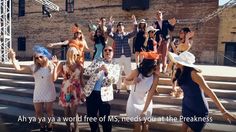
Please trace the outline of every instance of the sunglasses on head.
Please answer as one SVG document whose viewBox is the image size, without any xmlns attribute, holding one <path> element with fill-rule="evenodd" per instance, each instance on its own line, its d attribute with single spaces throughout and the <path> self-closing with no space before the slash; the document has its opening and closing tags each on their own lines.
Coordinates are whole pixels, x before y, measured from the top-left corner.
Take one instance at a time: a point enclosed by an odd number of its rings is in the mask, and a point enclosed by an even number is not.
<svg viewBox="0 0 236 132">
<path fill-rule="evenodd" d="M 40 58 L 41 59 L 45 56 L 35 56 L 35 58 L 36 60 Z"/>
<path fill-rule="evenodd" d="M 105 52 L 112 52 L 114 50 L 110 49 L 104 49 Z"/>
</svg>

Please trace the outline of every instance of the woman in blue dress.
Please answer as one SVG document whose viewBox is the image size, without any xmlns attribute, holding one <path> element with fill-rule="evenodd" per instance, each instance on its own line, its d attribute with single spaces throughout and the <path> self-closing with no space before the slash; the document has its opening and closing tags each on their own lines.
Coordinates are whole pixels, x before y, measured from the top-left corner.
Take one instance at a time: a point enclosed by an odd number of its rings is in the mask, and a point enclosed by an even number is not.
<svg viewBox="0 0 236 132">
<path fill-rule="evenodd" d="M 93 60 L 98 59 L 102 59 L 103 57 L 103 49 L 105 48 L 106 44 L 107 37 L 106 36 L 105 32 L 99 27 L 95 32 L 94 36 L 93 34 L 92 40 L 94 41 L 94 49 Z"/>
<path fill-rule="evenodd" d="M 183 122 L 182 127 L 182 131 L 187 132 L 189 128 L 190 129 L 195 132 L 201 132 L 203 129 L 206 123 L 212 120 L 208 116 L 209 109 L 207 101 L 204 95 L 205 94 L 213 100 L 217 107 L 222 113 L 223 117 L 230 122 L 230 120 L 236 120 L 236 117 L 228 112 L 220 102 L 215 94 L 209 87 L 203 77 L 200 70 L 195 67 L 197 66 L 193 64 L 195 61 L 195 56 L 189 52 L 185 51 L 186 52 L 183 52 L 179 55 L 169 52 L 169 56 L 170 58 L 176 65 L 177 70 L 173 81 L 177 80 L 177 82 L 180 87 L 183 91 L 184 95 L 182 103 L 182 120 Z M 187 120 L 189 119 L 198 119 L 196 120 Z"/>
</svg>

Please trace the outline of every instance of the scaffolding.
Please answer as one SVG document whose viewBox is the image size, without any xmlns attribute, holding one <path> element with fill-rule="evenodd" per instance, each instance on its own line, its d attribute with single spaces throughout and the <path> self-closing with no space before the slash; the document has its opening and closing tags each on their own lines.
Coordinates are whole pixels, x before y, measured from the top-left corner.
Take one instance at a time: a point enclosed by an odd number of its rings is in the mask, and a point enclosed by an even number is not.
<svg viewBox="0 0 236 132">
<path fill-rule="evenodd" d="M 0 62 L 8 62 L 8 49 L 12 47 L 12 43 L 11 30 L 11 0 L 1 0 L 0 3 Z"/>
</svg>

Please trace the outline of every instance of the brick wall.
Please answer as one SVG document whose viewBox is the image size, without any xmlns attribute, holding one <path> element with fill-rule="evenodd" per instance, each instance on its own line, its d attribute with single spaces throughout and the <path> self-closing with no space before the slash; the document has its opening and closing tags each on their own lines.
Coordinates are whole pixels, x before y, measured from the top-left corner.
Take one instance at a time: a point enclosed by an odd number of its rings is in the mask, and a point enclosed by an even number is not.
<svg viewBox="0 0 236 132">
<path fill-rule="evenodd" d="M 155 19 L 155 14 L 156 10 L 160 9 L 165 11 L 164 18 L 167 19 L 174 17 L 178 19 L 197 19 L 201 18 L 210 13 L 218 8 L 218 1 L 214 0 L 150 0 L 150 5 L 148 10 L 136 10 L 128 11 L 122 10 L 122 0 L 75 0 L 75 9 L 74 13 L 65 13 L 65 0 L 51 0 L 62 8 L 59 12 L 52 12 L 53 17 L 49 18 L 44 16 L 42 16 L 41 5 L 36 2 L 32 0 L 26 0 L 26 14 L 22 17 L 18 17 L 18 1 L 13 1 L 13 24 L 12 28 L 13 38 L 13 48 L 17 50 L 17 38 L 25 35 L 27 44 L 26 43 L 27 48 L 26 52 L 17 52 L 18 55 L 22 57 L 30 57 L 32 54 L 32 49 L 33 45 L 38 43 L 42 44 L 46 44 L 52 42 L 58 42 L 62 40 L 67 39 L 72 37 L 72 33 L 70 31 L 71 25 L 76 22 L 79 24 L 84 34 L 87 38 L 87 41 L 91 50 L 93 47 L 93 43 L 88 39 L 88 35 L 87 22 L 90 20 L 94 21 L 98 18 L 102 17 L 106 17 L 107 19 L 112 15 L 116 21 L 124 21 L 128 32 L 132 28 L 131 23 L 131 15 L 135 14 L 138 20 L 145 18 L 151 24 Z M 180 28 L 185 26 L 189 26 L 193 30 L 195 30 L 196 34 L 194 38 L 194 43 L 191 49 L 192 52 L 196 55 L 198 63 L 208 63 L 213 64 L 215 61 L 217 45 L 218 31 L 218 18 L 216 17 L 208 22 L 198 26 L 198 30 L 196 30 L 196 25 L 183 25 L 177 24 L 175 30 L 172 34 L 176 36 Z M 109 40 L 109 44 L 113 43 Z"/>
<path fill-rule="evenodd" d="M 218 42 L 217 57 L 218 61 L 217 59 L 218 64 L 224 64 L 225 46 L 225 42 L 236 42 L 236 23 L 235 25 L 236 19 L 236 7 L 232 7 L 232 8 L 227 9 L 222 12 L 223 13 L 219 15 L 219 33 Z"/>
</svg>

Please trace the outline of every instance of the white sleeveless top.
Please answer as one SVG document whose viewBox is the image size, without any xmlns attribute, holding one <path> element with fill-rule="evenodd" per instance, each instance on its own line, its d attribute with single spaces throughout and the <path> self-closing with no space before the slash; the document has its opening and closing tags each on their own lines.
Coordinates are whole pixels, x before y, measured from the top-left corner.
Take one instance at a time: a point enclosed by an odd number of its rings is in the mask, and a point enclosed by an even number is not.
<svg viewBox="0 0 236 132">
<path fill-rule="evenodd" d="M 52 79 L 53 67 L 52 65 L 50 70 L 48 67 L 43 67 L 39 68 L 37 72 L 33 73 L 34 78 L 35 82 L 34 92 L 33 97 L 33 101 L 34 103 L 45 102 L 50 102 L 55 101 L 56 97 L 56 92 L 53 80 Z M 31 64 L 31 70 L 34 71 L 35 67 L 34 63 L 32 66 Z"/>
<path fill-rule="evenodd" d="M 153 75 L 149 77 L 142 77 L 142 76 L 140 73 L 138 77 L 142 79 L 141 80 L 138 84 L 137 83 L 131 91 L 128 99 L 126 111 L 128 117 L 132 120 L 133 118 L 137 118 L 141 113 L 142 112 L 146 101 L 147 95 L 148 92 L 151 87 L 151 86 L 153 82 Z M 152 100 L 147 110 L 147 115 L 146 113 L 145 117 L 151 117 L 152 113 Z"/>
</svg>

